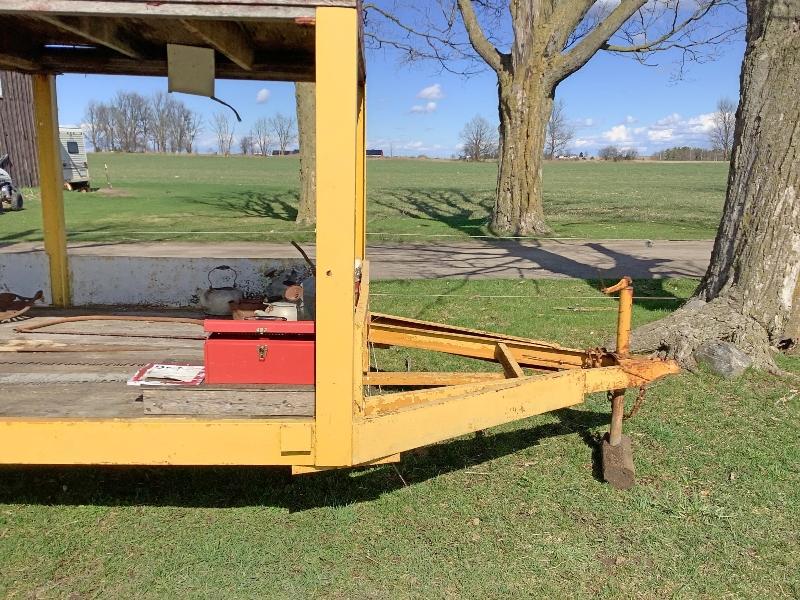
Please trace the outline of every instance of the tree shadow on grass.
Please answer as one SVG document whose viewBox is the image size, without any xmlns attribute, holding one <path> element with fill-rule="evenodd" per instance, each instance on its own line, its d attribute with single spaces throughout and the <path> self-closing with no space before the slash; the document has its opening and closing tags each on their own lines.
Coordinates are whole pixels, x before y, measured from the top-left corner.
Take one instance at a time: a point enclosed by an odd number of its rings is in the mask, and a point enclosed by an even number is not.
<svg viewBox="0 0 800 600">
<path fill-rule="evenodd" d="M 563 409 L 552 413 L 559 421 L 482 436 L 468 436 L 408 453 L 397 467 L 402 478 L 392 465 L 352 470 L 341 470 L 292 478 L 287 468 L 131 467 L 0 467 L 0 503 L 18 504 L 131 506 L 135 505 L 225 508 L 255 506 L 278 506 L 294 512 L 320 507 L 342 506 L 373 500 L 407 485 L 413 486 L 444 474 L 476 466 L 536 445 L 544 439 L 577 433 L 590 447 L 597 463 L 596 440 L 591 431 L 608 423 L 608 414 L 571 409 Z M 597 465 L 594 474 L 597 479 L 599 471 Z"/>
<path fill-rule="evenodd" d="M 233 217 L 244 216 L 266 218 L 283 221 L 294 222 L 298 213 L 299 193 L 295 191 L 265 192 L 246 190 L 246 191 L 226 193 L 224 198 L 216 200 L 206 200 L 194 199 L 195 203 L 223 210 Z"/>
</svg>

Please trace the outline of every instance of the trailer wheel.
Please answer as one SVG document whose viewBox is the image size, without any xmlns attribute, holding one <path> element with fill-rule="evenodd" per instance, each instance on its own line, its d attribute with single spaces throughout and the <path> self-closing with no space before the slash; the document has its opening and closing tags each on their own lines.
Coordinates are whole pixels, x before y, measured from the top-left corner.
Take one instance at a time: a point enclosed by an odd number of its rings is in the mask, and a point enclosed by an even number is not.
<svg viewBox="0 0 800 600">
<path fill-rule="evenodd" d="M 17 211 L 22 210 L 23 206 L 23 197 L 20 191 L 16 191 L 12 194 L 11 201 L 11 211 Z"/>
</svg>

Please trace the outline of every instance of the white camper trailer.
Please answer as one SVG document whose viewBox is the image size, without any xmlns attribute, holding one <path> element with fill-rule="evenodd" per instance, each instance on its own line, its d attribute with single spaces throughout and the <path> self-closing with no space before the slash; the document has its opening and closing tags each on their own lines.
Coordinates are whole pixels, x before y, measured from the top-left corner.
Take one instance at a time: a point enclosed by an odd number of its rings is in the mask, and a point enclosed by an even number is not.
<svg viewBox="0 0 800 600">
<path fill-rule="evenodd" d="M 89 189 L 90 184 L 87 155 L 86 154 L 84 134 L 80 128 L 70 127 L 59 127 L 59 134 L 61 149 L 61 155 L 64 185 L 66 189 L 71 190 Z"/>
</svg>

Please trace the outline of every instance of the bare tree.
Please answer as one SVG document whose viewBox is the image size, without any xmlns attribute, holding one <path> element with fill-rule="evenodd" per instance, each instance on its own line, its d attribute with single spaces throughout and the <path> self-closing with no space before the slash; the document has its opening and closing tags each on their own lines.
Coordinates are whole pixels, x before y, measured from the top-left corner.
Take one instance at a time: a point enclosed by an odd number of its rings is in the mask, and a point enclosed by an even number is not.
<svg viewBox="0 0 800 600">
<path fill-rule="evenodd" d="M 566 107 L 563 99 L 559 99 L 553 106 L 547 127 L 546 134 L 545 157 L 551 159 L 556 158 L 564 153 L 574 137 L 574 129 L 570 123 L 566 114 Z"/>
<path fill-rule="evenodd" d="M 187 109 L 182 111 L 181 128 L 181 135 L 176 139 L 180 140 L 179 148 L 183 148 L 188 154 L 194 151 L 195 142 L 197 137 L 203 129 L 203 123 L 202 116 Z"/>
<path fill-rule="evenodd" d="M 231 155 L 230 154 L 234 136 L 234 126 L 230 117 L 227 112 L 219 111 L 213 114 L 212 123 L 212 130 L 216 138 L 217 142 L 218 153 L 225 156 Z"/>
<path fill-rule="evenodd" d="M 248 135 L 246 136 L 242 136 L 240 140 L 239 139 L 239 144 L 240 150 L 243 155 L 253 154 L 253 139 Z"/>
<path fill-rule="evenodd" d="M 598 157 L 603 160 L 607 160 L 617 161 L 621 159 L 623 155 L 623 153 L 618 147 L 613 145 L 609 145 L 602 148 L 598 151 Z"/>
<path fill-rule="evenodd" d="M 315 223 L 316 219 L 316 132 L 315 128 L 316 118 L 316 90 L 314 82 L 297 82 L 295 86 L 296 106 L 298 126 L 298 135 L 300 154 L 300 195 L 296 222 L 307 225 Z"/>
<path fill-rule="evenodd" d="M 293 117 L 287 116 L 281 113 L 279 113 L 269 119 L 269 126 L 272 133 L 277 144 L 281 154 L 286 154 L 290 145 L 296 140 L 296 134 L 295 121 Z"/>
<path fill-rule="evenodd" d="M 477 115 L 465 125 L 460 134 L 460 138 L 465 156 L 467 160 L 476 161 L 480 161 L 491 156 L 496 153 L 497 147 L 497 128 L 492 126 L 487 120 Z"/>
<path fill-rule="evenodd" d="M 166 93 L 160 91 L 154 94 L 150 99 L 150 112 L 149 110 L 150 123 L 149 132 L 154 151 L 159 152 L 167 152 L 172 120 L 175 115 L 175 110 L 172 105 L 174 101 L 168 97 Z"/>
<path fill-rule="evenodd" d="M 655 52 L 669 49 L 681 56 L 681 65 L 688 60 L 713 53 L 715 47 L 731 39 L 743 28 L 741 13 L 736 11 L 742 0 L 696 0 L 690 3 L 679 0 L 621 0 L 614 2 L 599 0 L 470 0 L 396 0 L 389 8 L 375 3 L 367 4 L 367 36 L 373 47 L 398 49 L 405 60 L 433 59 L 447 70 L 470 75 L 489 67 L 497 76 L 500 123 L 500 149 L 496 199 L 490 226 L 495 232 L 521 234 L 548 232 L 542 206 L 541 164 L 552 101 L 558 84 L 587 63 L 600 50 L 633 56 L 641 62 L 649 62 Z"/>
<path fill-rule="evenodd" d="M 269 120 L 265 117 L 260 117 L 254 124 L 250 134 L 253 139 L 255 149 L 261 154 L 265 156 L 269 154 L 271 147 L 273 143 L 271 135 L 271 128 Z"/>
<path fill-rule="evenodd" d="M 147 98 L 135 92 L 119 91 L 110 105 L 111 118 L 117 149 L 124 152 L 141 152 L 146 150 L 147 146 L 150 116 L 150 105 Z"/>
<path fill-rule="evenodd" d="M 86 125 L 86 131 L 89 137 L 90 143 L 94 151 L 98 152 L 103 149 L 100 142 L 102 133 L 100 121 L 101 104 L 92 100 L 87 106 L 85 111 L 84 118 Z"/>
<path fill-rule="evenodd" d="M 800 18 L 800 3 L 781 0 L 747 0 L 748 13 L 747 44 L 741 74 L 741 92 L 725 206 L 708 269 L 693 298 L 667 318 L 636 330 L 632 342 L 637 351 L 655 350 L 676 358 L 689 368 L 695 364 L 694 350 L 708 343 L 731 342 L 752 358 L 754 366 L 777 371 L 772 352 L 777 348 L 791 348 L 800 340 L 800 228 L 800 148 L 800 102 L 798 92 L 800 77 L 800 35 L 796 32 Z"/>
<path fill-rule="evenodd" d="M 736 118 L 736 104 L 731 100 L 727 98 L 721 98 L 717 103 L 717 108 L 713 116 L 713 127 L 709 135 L 712 146 L 715 150 L 722 152 L 726 161 L 730 159 L 733 143 Z"/>
</svg>

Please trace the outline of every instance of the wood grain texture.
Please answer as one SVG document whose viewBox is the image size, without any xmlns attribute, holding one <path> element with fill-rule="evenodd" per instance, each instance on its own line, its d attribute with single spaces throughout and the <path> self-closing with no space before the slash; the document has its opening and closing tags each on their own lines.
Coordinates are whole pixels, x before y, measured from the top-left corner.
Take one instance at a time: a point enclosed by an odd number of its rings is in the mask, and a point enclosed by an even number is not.
<svg viewBox="0 0 800 600">
<path fill-rule="evenodd" d="M 2 88 L 2 97 L 0 101 L 0 155 L 6 153 L 10 154 L 11 164 L 6 169 L 11 175 L 16 185 L 20 187 L 34 187 L 39 185 L 39 174 L 36 153 L 36 141 L 33 110 L 32 83 L 29 75 L 8 71 L 0 71 L 0 84 Z"/>
<path fill-rule="evenodd" d="M 312 386 L 276 386 L 269 388 L 256 388 L 244 386 L 235 388 L 213 388 L 204 386 L 203 388 L 191 387 L 180 388 L 154 387 L 142 387 L 144 414 L 149 415 L 203 415 L 246 416 L 314 416 L 315 393 Z"/>
</svg>

